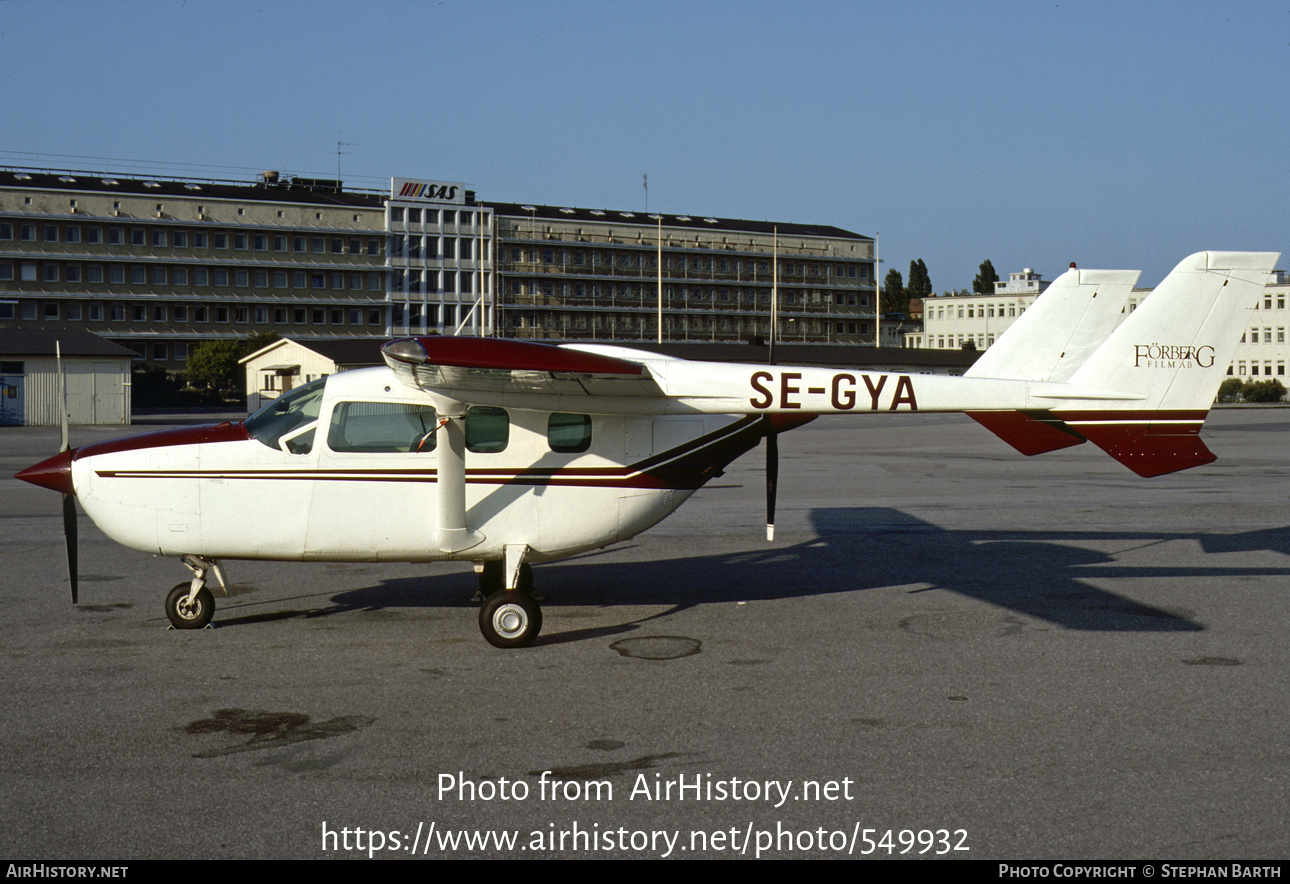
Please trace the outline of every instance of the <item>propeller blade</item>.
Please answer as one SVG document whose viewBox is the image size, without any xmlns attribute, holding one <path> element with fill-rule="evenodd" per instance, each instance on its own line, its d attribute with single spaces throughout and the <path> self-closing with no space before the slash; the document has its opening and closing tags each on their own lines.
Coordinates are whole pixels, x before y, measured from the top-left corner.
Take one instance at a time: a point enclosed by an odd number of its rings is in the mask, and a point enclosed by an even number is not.
<svg viewBox="0 0 1290 884">
<path fill-rule="evenodd" d="M 69 579 L 73 604 L 77 604 L 78 596 L 77 549 L 78 545 L 77 512 L 74 494 L 63 494 L 63 522 L 66 544 Z"/>
<path fill-rule="evenodd" d="M 766 425 L 766 452 L 767 456 L 766 465 L 767 513 L 767 542 L 773 541 L 774 537 L 775 510 L 778 475 L 778 451 L 777 432 L 769 415 L 764 418 Z"/>
<path fill-rule="evenodd" d="M 78 598 L 77 549 L 78 545 L 77 513 L 74 493 L 63 493 L 63 520 L 68 566 L 69 580 L 73 604 L 77 604 Z M 60 402 L 60 453 L 67 452 L 71 449 L 69 435 L 66 384 L 61 357 L 61 343 L 56 341 L 56 361 Z M 68 464 L 68 476 L 70 479 L 70 458 Z"/>
</svg>

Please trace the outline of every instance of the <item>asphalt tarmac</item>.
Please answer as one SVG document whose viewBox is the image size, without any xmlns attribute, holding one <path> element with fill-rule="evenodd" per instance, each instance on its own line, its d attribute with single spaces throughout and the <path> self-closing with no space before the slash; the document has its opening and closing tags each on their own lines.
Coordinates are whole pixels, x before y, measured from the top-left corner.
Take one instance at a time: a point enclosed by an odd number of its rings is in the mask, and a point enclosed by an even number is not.
<svg viewBox="0 0 1290 884">
<path fill-rule="evenodd" d="M 766 544 L 760 452 L 748 455 L 654 530 L 607 551 L 535 569 L 546 625 L 534 648 L 500 652 L 479 636 L 470 565 L 318 565 L 227 562 L 239 594 L 219 600 L 213 630 L 168 631 L 161 600 L 188 573 L 176 562 L 121 549 L 80 518 L 80 605 L 69 604 L 58 496 L 10 477 L 58 449 L 56 429 L 0 428 L 0 746 L 0 849 L 11 859 L 454 857 L 932 856 L 1001 859 L 1266 859 L 1290 856 L 1290 409 L 1226 409 L 1213 412 L 1203 435 L 1219 461 L 1184 473 L 1143 481 L 1090 445 L 1026 459 L 963 416 L 825 418 L 782 437 L 777 542 Z M 73 427 L 74 445 L 123 432 Z"/>
</svg>

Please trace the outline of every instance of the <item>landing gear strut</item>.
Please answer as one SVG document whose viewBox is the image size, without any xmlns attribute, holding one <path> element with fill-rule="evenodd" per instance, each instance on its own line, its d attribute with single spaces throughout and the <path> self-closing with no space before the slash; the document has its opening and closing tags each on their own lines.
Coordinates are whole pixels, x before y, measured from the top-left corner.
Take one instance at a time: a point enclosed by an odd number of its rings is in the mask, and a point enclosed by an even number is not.
<svg viewBox="0 0 1290 884">
<path fill-rule="evenodd" d="M 503 559 L 484 562 L 478 571 L 481 592 L 485 598 L 479 617 L 480 629 L 486 641 L 499 648 L 525 647 L 532 644 L 540 632 L 542 621 L 540 606 L 534 597 L 532 567 L 522 560 L 528 552 L 528 546 L 521 544 L 506 544 Z"/>
</svg>

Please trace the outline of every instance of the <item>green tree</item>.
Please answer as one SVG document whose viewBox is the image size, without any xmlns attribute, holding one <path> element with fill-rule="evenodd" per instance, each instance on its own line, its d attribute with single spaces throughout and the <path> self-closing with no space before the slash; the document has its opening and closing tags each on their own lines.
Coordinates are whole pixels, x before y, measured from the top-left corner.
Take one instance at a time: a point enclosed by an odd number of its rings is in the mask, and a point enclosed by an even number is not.
<svg viewBox="0 0 1290 884">
<path fill-rule="evenodd" d="M 1000 279 L 989 258 L 979 265 L 979 272 L 973 281 L 973 294 L 993 294 L 995 290 L 995 283 Z"/>
<path fill-rule="evenodd" d="M 1239 378 L 1231 377 L 1224 380 L 1220 385 L 1216 398 L 1218 402 L 1235 402 L 1245 383 Z"/>
<path fill-rule="evenodd" d="M 1245 383 L 1241 391 L 1243 399 L 1247 402 L 1260 402 L 1269 403 L 1282 401 L 1286 392 L 1286 388 L 1279 380 L 1272 379 L 1265 381 Z"/>
<path fill-rule="evenodd" d="M 927 269 L 924 262 L 921 258 L 915 261 L 911 261 L 906 291 L 907 299 L 932 297 L 933 289 Z"/>
<path fill-rule="evenodd" d="M 280 336 L 277 332 L 271 331 L 263 331 L 250 336 L 243 342 L 243 356 L 253 353 L 279 340 Z"/>
<path fill-rule="evenodd" d="M 201 343 L 190 353 L 185 374 L 189 384 L 194 387 L 208 389 L 224 395 L 237 393 L 243 372 L 237 361 L 244 355 L 244 343 L 236 340 L 218 340 Z"/>
<path fill-rule="evenodd" d="M 210 341 L 197 346 L 188 359 L 185 377 L 191 387 L 208 390 L 220 396 L 232 396 L 240 399 L 244 394 L 242 387 L 245 371 L 238 363 L 241 358 L 281 339 L 277 332 L 267 331 L 254 334 L 241 341 Z"/>
<path fill-rule="evenodd" d="M 882 295 L 882 308 L 884 313 L 894 311 L 904 311 L 907 306 L 907 298 L 904 291 L 903 278 L 899 271 L 893 268 L 888 273 L 885 278 Z"/>
</svg>

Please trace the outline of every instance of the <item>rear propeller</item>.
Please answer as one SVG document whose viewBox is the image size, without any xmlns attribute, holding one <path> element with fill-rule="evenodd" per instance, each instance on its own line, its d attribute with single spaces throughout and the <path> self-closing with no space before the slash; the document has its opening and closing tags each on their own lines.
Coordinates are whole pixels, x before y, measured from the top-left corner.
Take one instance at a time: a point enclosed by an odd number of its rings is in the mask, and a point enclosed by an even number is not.
<svg viewBox="0 0 1290 884">
<path fill-rule="evenodd" d="M 767 507 L 767 542 L 773 542 L 778 474 L 778 449 L 777 432 L 772 416 L 768 414 L 763 416 L 766 443 L 766 485 Z M 768 360 L 768 365 L 776 365 L 775 340 L 777 336 L 777 289 L 772 294 L 772 306 Z M 777 237 L 776 240 L 776 266 L 775 279 L 777 279 Z"/>
<path fill-rule="evenodd" d="M 774 538 L 775 511 L 778 474 L 778 451 L 777 432 L 771 415 L 767 415 L 763 417 L 765 427 L 766 447 L 766 484 L 767 506 L 767 542 L 773 542 Z"/>
</svg>

